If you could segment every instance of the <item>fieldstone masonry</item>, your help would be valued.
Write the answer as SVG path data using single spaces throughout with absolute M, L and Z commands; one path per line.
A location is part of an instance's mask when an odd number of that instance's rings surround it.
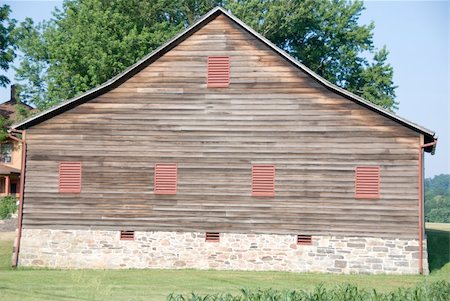
M 335 236 L 312 236 L 313 245 L 297 245 L 295 235 L 250 234 L 220 233 L 220 242 L 205 242 L 205 233 L 189 232 L 145 232 L 135 231 L 135 241 L 120 240 L 120 231 L 23 229 L 19 261 L 20 266 L 60 268 L 94 268 L 98 269 L 141 268 L 177 269 L 184 268 L 238 270 L 269 270 L 303 272 L 390 274 L 419 274 L 419 244 L 417 240 L 370 238 Z M 426 242 L 424 242 L 424 272 L 428 273 Z

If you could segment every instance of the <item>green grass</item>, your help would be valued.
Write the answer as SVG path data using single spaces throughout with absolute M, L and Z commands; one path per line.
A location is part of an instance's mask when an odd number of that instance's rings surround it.
M 12 251 L 15 234 L 14 232 L 2 233 L 0 231 L 0 273 L 4 270 L 10 270 L 11 268 Z M 0 285 L 1 287 L 1 282 Z
M 169 293 L 174 292 L 181 294 L 188 294 L 194 291 L 200 294 L 209 294 L 227 292 L 237 294 L 242 287 L 255 288 L 296 289 L 311 289 L 323 282 L 327 288 L 340 283 L 353 283 L 362 288 L 375 288 L 379 291 L 390 291 L 399 287 L 410 287 L 425 280 L 429 281 L 450 278 L 450 267 L 446 267 L 446 273 L 436 273 L 427 277 L 414 276 L 356 275 L 302 274 L 275 272 L 238 272 L 179 270 L 111 270 L 107 271 L 89 270 L 64 271 L 46 270 L 29 270 L 5 271 L 0 273 L 0 300 L 145 300 L 164 300 Z
M 273 272 L 204 271 L 194 270 L 41 270 L 26 269 L 10 270 L 12 236 L 7 238 L 0 236 L 0 300 L 128 300 L 165 300 L 168 294 L 173 292 L 177 294 L 188 294 L 192 291 L 202 295 L 228 292 L 238 295 L 240 288 L 251 288 L 298 289 L 311 290 L 317 285 L 323 283 L 325 287 L 331 287 L 343 283 L 352 283 L 361 288 L 368 289 L 374 288 L 381 292 L 388 292 L 400 287 L 410 287 L 420 283 L 441 280 L 450 281 L 450 268 L 448 248 L 441 246 L 444 236 L 436 232 L 444 232 L 447 236 L 447 243 L 450 232 L 432 230 L 428 232 L 430 259 L 436 258 L 440 260 L 441 269 L 435 268 L 430 276 L 356 275 L 339 275 L 325 274 Z M 447 265 L 442 266 L 445 261 Z
M 437 271 L 450 262 L 450 224 L 433 224 L 429 223 L 431 224 L 427 224 L 427 238 L 429 258 L 429 265 L 430 271 Z
M 437 230 L 450 232 L 450 223 L 426 223 L 426 229 L 429 230 Z

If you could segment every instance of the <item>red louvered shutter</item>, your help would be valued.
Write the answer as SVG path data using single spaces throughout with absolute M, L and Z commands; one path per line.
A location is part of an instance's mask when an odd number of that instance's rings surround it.
M 312 243 L 312 236 L 310 235 L 297 235 L 297 244 L 302 245 L 311 245 Z
M 380 166 L 358 166 L 355 170 L 355 198 L 360 199 L 380 199 Z
M 81 193 L 81 162 L 59 162 L 59 193 Z
M 154 194 L 176 194 L 177 190 L 177 164 L 167 163 L 162 164 L 155 164 L 154 183 Z
M 220 242 L 220 233 L 216 232 L 206 232 L 205 237 L 205 241 L 208 242 Z
M 273 165 L 258 164 L 252 166 L 252 196 L 275 196 L 275 166 Z
M 227 56 L 209 56 L 208 59 L 207 87 L 216 88 L 228 87 L 230 82 L 230 58 Z
M 124 231 L 120 231 L 120 240 L 134 240 L 135 238 L 135 232 L 133 231 L 126 231 L 122 230 Z

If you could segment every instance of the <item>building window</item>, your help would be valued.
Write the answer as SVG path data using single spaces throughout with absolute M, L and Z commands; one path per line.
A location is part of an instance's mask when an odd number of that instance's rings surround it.
M 216 232 L 206 232 L 205 237 L 205 241 L 208 242 L 220 242 L 220 233 Z
M 208 56 L 207 87 L 210 88 L 221 88 L 228 87 L 230 83 L 230 60 L 229 56 Z
M 275 165 L 260 164 L 256 164 L 252 166 L 252 196 L 263 196 L 270 197 L 275 195 Z
M 0 148 L 1 158 L 1 162 L 7 164 L 12 163 L 12 153 L 13 147 L 12 143 L 4 143 L 0 145 L 1 149 Z
M 81 162 L 59 162 L 59 193 L 81 193 Z
M 161 163 L 155 164 L 154 181 L 154 194 L 165 195 L 163 194 L 169 195 L 177 193 L 177 164 L 171 163 Z
M 355 169 L 355 198 L 360 199 L 380 199 L 380 166 L 357 166 Z

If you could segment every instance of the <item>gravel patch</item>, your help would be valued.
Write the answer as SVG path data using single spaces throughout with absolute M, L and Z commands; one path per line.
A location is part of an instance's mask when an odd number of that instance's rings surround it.
M 12 232 L 16 230 L 18 223 L 17 218 L 9 218 L 11 219 L 0 220 L 0 232 Z

